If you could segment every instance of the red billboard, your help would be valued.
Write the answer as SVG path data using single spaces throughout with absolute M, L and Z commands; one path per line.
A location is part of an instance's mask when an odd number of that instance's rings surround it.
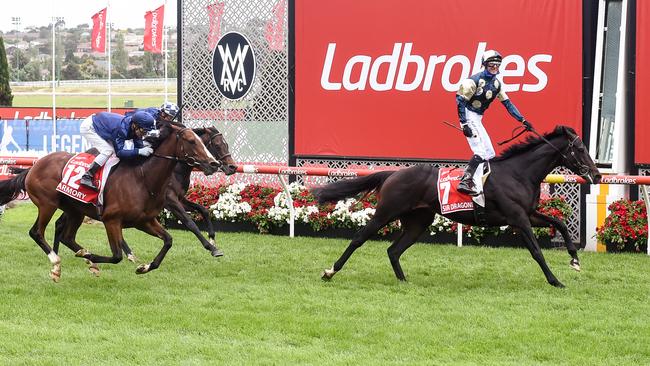
M 650 62 L 650 22 L 650 3 L 647 1 L 637 1 L 636 57 L 635 118 L 635 162 L 639 164 L 650 164 L 650 145 L 645 142 L 644 137 L 650 136 L 650 127 L 647 122 L 650 118 L 650 105 L 647 101 L 650 96 L 647 86 L 650 82 L 650 71 L 647 66 Z
M 52 119 L 52 108 L 38 107 L 0 107 L 0 120 L 45 119 Z M 57 119 L 83 119 L 95 113 L 102 112 L 106 112 L 107 108 L 64 108 L 56 108 Z M 133 108 L 114 108 L 110 111 L 114 113 L 123 114 L 129 111 L 133 110 Z
M 480 71 L 480 59 L 484 50 L 496 48 L 504 57 L 500 77 L 510 98 L 524 116 L 541 132 L 549 131 L 558 124 L 570 125 L 581 133 L 582 117 L 582 0 L 551 1 L 505 0 L 489 2 L 474 0 L 442 0 L 434 1 L 406 0 L 399 2 L 384 0 L 332 0 L 325 2 L 295 0 L 295 155 L 392 158 L 466 159 L 472 154 L 462 133 L 445 125 L 443 120 L 458 125 L 455 96 L 461 80 Z M 483 122 L 494 143 L 509 138 L 514 127 L 519 125 L 498 102 L 486 112 Z

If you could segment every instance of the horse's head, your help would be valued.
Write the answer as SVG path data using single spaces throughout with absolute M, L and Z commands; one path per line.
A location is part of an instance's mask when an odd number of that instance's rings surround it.
M 183 162 L 191 166 L 199 168 L 207 175 L 215 173 L 221 165 L 214 157 L 207 148 L 200 137 L 191 129 L 179 123 L 165 123 L 160 125 L 160 134 L 159 141 L 161 141 L 159 148 L 155 150 L 155 153 L 165 145 L 165 141 L 171 144 L 175 144 L 174 151 L 169 153 L 174 155 L 178 161 Z
M 584 178 L 591 184 L 598 184 L 602 177 L 588 151 L 584 144 L 576 132 L 572 128 L 565 126 L 560 127 L 564 132 L 567 139 L 567 142 L 565 146 L 561 151 L 562 155 L 562 164 L 578 175 Z
M 207 128 L 199 128 L 193 129 L 196 134 L 200 136 L 202 140 L 212 155 L 222 163 L 221 170 L 227 175 L 231 175 L 236 172 L 237 166 L 230 153 L 228 144 L 222 134 L 214 127 L 209 127 Z

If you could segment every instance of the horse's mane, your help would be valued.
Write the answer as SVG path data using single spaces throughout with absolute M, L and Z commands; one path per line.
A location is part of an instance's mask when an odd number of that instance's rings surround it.
M 516 155 L 529 151 L 534 148 L 541 144 L 544 144 L 545 142 L 542 138 L 537 136 L 529 135 L 526 140 L 520 143 L 511 146 L 506 149 L 498 156 L 492 159 L 492 161 L 504 160 Z M 576 134 L 575 130 L 570 127 L 566 126 L 557 126 L 554 130 L 543 135 L 544 139 L 550 140 L 556 137 L 561 136 L 565 136 L 568 132 Z

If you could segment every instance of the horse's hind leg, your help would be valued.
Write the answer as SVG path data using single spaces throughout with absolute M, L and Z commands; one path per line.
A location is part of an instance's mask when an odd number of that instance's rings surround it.
M 379 214 L 379 210 L 377 210 L 374 217 L 369 221 L 367 225 L 356 232 L 352 240 L 340 258 L 336 261 L 331 269 L 325 269 L 321 276 L 325 280 L 331 279 L 337 272 L 341 270 L 344 265 L 356 249 L 360 247 L 367 241 L 370 236 L 374 234 L 380 229 L 390 222 L 391 218 Z
M 400 262 L 400 257 L 418 238 L 433 221 L 435 217 L 435 213 L 425 209 L 418 209 L 400 217 L 400 220 L 402 228 L 402 233 L 387 250 L 388 256 L 396 276 L 400 281 L 406 281 Z
M 57 209 L 57 206 L 43 204 L 43 205 L 38 206 L 38 215 L 35 222 L 29 231 L 30 236 L 47 255 L 53 266 L 50 275 L 53 281 L 57 282 L 60 280 L 61 272 L 60 258 L 48 244 L 45 239 L 45 230 L 49 222 Z
M 55 245 L 58 246 L 59 241 L 62 243 L 78 256 L 79 256 L 88 251 L 76 242 L 76 235 L 83 222 L 84 216 L 83 214 L 77 213 L 64 212 L 64 214 L 57 220 L 56 225 L 55 239 L 56 241 Z M 90 272 L 95 276 L 99 276 L 99 267 L 94 263 L 87 259 L 86 258 L 86 263 Z
M 551 224 L 555 229 L 559 231 L 563 238 L 567 251 L 572 258 L 570 262 L 570 267 L 577 271 L 581 271 L 580 262 L 577 253 L 577 249 L 570 236 L 566 224 L 562 221 L 554 217 L 543 214 L 537 211 L 531 215 L 531 225 L 534 227 L 546 227 Z

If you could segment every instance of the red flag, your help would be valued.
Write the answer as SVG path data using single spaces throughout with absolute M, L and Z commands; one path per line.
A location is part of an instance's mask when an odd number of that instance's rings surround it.
M 153 53 L 162 53 L 163 22 L 164 20 L 164 4 L 155 10 L 146 12 L 145 17 L 144 47 L 144 51 L 149 51 Z
M 279 0 L 273 8 L 272 13 L 272 17 L 267 21 L 265 29 L 265 37 L 271 50 L 283 50 L 284 46 L 284 36 L 285 10 L 286 0 Z
M 225 2 L 218 2 L 208 5 L 207 7 L 209 19 L 208 46 L 210 50 L 214 49 L 221 35 L 221 23 L 225 9 Z
M 91 37 L 91 49 L 96 52 L 105 53 L 106 24 L 107 8 L 104 8 L 94 15 L 92 16 L 93 26 Z

